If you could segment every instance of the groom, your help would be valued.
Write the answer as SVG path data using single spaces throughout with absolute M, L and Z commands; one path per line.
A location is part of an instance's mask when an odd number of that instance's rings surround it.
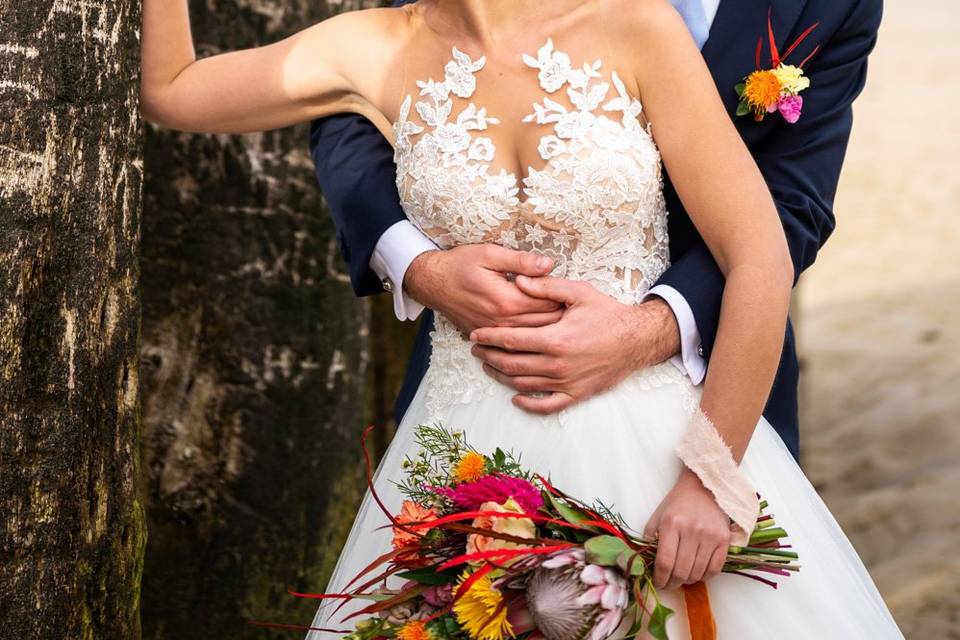
M 413 320 L 427 307 L 395 411 L 400 421 L 429 363 L 433 308 L 478 339 L 473 353 L 484 360 L 486 373 L 518 390 L 516 404 L 532 412 L 553 413 L 612 386 L 637 369 L 670 360 L 697 384 L 704 379 L 717 330 L 724 278 L 667 178 L 665 185 L 672 264 L 638 307 L 625 307 L 619 317 L 604 317 L 597 294 L 568 280 L 508 280 L 507 273 L 539 277 L 551 271 L 550 260 L 492 245 L 469 245 L 441 251 L 404 217 L 396 189 L 392 148 L 372 124 L 358 115 L 337 115 L 312 122 L 311 149 L 318 178 L 334 217 L 339 247 L 358 296 L 391 291 L 398 319 Z M 700 47 L 724 102 L 769 185 L 785 230 L 797 277 L 809 266 L 834 228 L 833 201 L 852 123 L 851 105 L 864 86 L 868 55 L 875 44 L 883 0 L 672 0 Z M 781 52 L 805 28 L 820 23 L 789 61 L 796 64 L 821 45 L 805 69 L 812 85 L 804 92 L 803 116 L 792 126 L 777 115 L 756 123 L 752 117 L 735 117 L 738 99 L 734 87 L 755 68 L 757 40 L 767 41 L 767 15 L 771 8 L 773 29 Z M 799 458 L 798 391 L 799 369 L 792 326 L 788 324 L 779 370 L 764 413 L 795 458 Z M 563 314 L 564 308 L 597 306 L 597 313 Z M 769 64 L 769 48 L 764 44 L 764 63 Z M 553 394 L 528 395 L 548 388 Z

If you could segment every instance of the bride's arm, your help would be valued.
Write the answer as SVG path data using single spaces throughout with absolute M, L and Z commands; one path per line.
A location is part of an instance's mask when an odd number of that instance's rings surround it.
M 765 181 L 722 104 L 711 76 L 679 15 L 665 2 L 651 0 L 636 41 L 645 43 L 637 64 L 637 78 L 642 102 L 666 168 L 682 202 L 726 278 L 717 340 L 704 384 L 701 405 L 739 461 L 743 455 L 764 408 L 781 355 L 793 275 L 793 269 L 782 225 Z
M 384 38 L 397 23 L 395 10 L 381 9 L 345 13 L 316 24 L 273 44 L 196 59 L 191 32 L 187 0 L 147 0 L 143 1 L 141 107 L 144 118 L 163 126 L 192 132 L 242 133 L 283 127 L 333 113 L 351 111 L 360 113 L 375 122 L 384 118 L 372 103 L 382 84 L 390 38 Z
M 765 181 L 722 104 L 712 78 L 682 19 L 665 0 L 644 0 L 630 26 L 631 34 L 616 41 L 641 43 L 642 56 L 635 56 L 637 88 L 666 168 L 687 211 L 725 277 L 718 332 L 699 407 L 731 450 L 736 463 L 742 459 L 768 399 L 781 354 L 794 273 L 782 225 Z M 660 586 L 675 586 L 714 576 L 722 566 L 730 539 L 727 512 L 722 511 L 693 471 L 686 467 L 673 490 L 667 495 L 647 525 L 647 532 L 661 535 L 654 580 Z M 752 512 L 753 488 L 746 485 L 739 512 Z M 713 433 L 695 418 L 701 434 Z M 736 472 L 734 461 L 720 473 Z

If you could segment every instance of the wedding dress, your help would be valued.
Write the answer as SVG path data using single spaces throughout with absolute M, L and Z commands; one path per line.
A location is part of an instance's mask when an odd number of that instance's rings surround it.
M 407 217 L 444 249 L 466 243 L 492 243 L 548 255 L 556 261 L 555 276 L 587 282 L 621 302 L 635 305 L 670 264 L 660 156 L 639 103 L 617 75 L 592 58 L 575 63 L 550 40 L 534 56 L 523 55 L 537 99 L 516 130 L 538 127 L 540 169 L 531 168 L 521 182 L 505 169 L 492 168 L 499 159 L 494 138 L 503 119 L 472 101 L 480 79 L 493 91 L 497 80 L 483 77 L 485 58 L 473 59 L 455 48 L 439 79 L 418 80 L 419 97 L 407 95 L 394 125 L 398 189 Z M 554 415 L 537 417 L 512 405 L 514 391 L 488 377 L 470 351 L 471 345 L 449 320 L 437 314 L 429 369 L 373 479 L 388 508 L 398 513 L 403 498 L 392 481 L 401 479 L 403 458 L 415 455 L 414 429 L 417 425 L 438 423 L 462 431 L 477 450 L 488 453 L 499 447 L 521 454 L 522 462 L 568 493 L 588 501 L 602 499 L 639 531 L 677 479 L 682 464 L 674 452 L 696 408 L 701 391 L 670 362 L 640 370 L 613 389 Z M 722 574 L 708 584 L 720 639 L 903 638 L 858 555 L 771 425 L 761 418 L 741 466 L 799 552 L 802 569 L 773 588 L 741 576 Z M 392 531 L 367 492 L 326 591 L 338 592 L 371 560 L 390 548 Z M 683 599 L 678 591 L 665 591 L 662 600 L 676 612 L 667 625 L 671 640 L 689 638 Z M 339 602 L 325 601 L 319 608 L 312 626 L 345 629 L 341 617 L 366 603 L 350 604 L 331 617 Z M 334 637 L 310 631 L 309 640 Z

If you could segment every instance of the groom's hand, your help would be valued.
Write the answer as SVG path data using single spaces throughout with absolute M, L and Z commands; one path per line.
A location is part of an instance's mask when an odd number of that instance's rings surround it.
M 664 361 L 679 351 L 679 329 L 670 307 L 658 297 L 639 305 L 627 305 L 599 292 L 591 284 L 548 277 L 531 279 L 519 276 L 516 281 L 518 288 L 530 296 L 563 303 L 565 307 L 562 318 L 553 324 L 536 328 L 510 327 L 485 327 L 472 332 L 473 354 L 484 361 L 484 370 L 497 380 L 521 392 L 512 398 L 515 405 L 530 412 L 542 414 L 555 413 L 614 386 L 636 370 Z M 529 392 L 553 392 L 543 397 L 530 396 Z
M 554 267 L 552 259 L 527 252 L 515 251 L 494 244 L 460 245 L 447 250 L 434 250 L 420 254 L 410 265 L 404 277 L 403 285 L 406 292 L 423 305 L 440 312 L 466 334 L 478 327 L 537 327 L 555 322 L 561 318 L 563 305 L 559 302 L 524 292 L 508 277 L 508 273 L 535 277 L 547 275 Z

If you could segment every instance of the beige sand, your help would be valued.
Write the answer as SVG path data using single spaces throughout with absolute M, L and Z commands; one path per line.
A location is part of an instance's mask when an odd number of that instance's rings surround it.
M 938 640 L 960 638 L 960 321 L 960 179 L 958 175 L 960 79 L 955 67 L 960 58 L 960 4 L 953 0 L 887 0 L 880 43 L 873 57 L 867 89 L 856 105 L 854 133 L 837 202 L 838 229 L 804 280 L 801 291 L 801 347 L 805 363 L 803 425 L 806 469 L 863 557 L 908 638 Z

